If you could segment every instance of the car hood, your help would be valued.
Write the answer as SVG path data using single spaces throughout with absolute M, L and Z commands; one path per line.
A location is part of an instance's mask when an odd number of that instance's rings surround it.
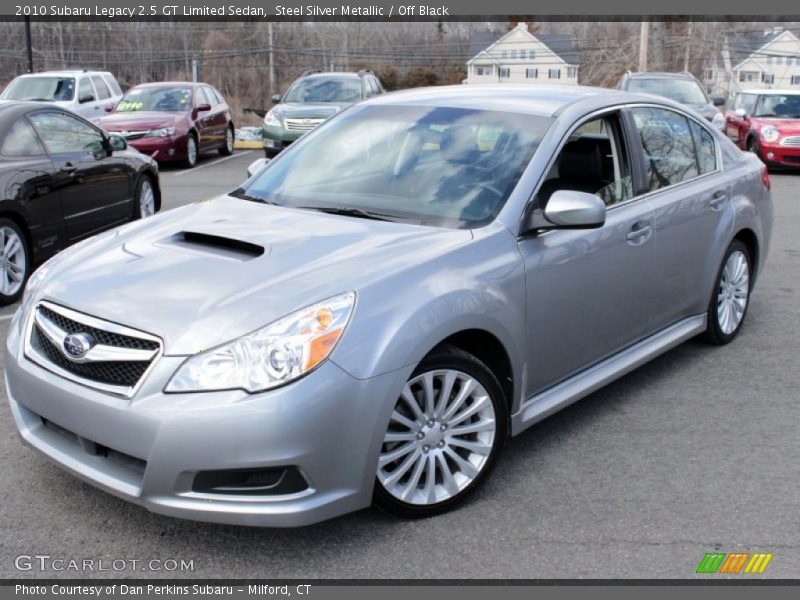
M 357 291 L 403 269 L 434 258 L 472 239 L 470 230 L 445 229 L 325 214 L 314 211 L 276 207 L 225 196 L 170 211 L 102 234 L 71 249 L 46 273 L 36 295 L 82 312 L 160 336 L 164 341 L 166 355 L 188 355 L 222 344 L 310 304 L 347 291 Z
M 718 109 L 712 105 L 707 103 L 703 103 L 701 104 L 686 104 L 686 106 L 692 109 L 707 119 L 712 120 L 716 114 L 721 113 Z
M 138 131 L 154 129 L 174 125 L 180 121 L 184 115 L 182 113 L 151 111 L 136 113 L 117 113 L 102 117 L 94 122 L 107 131 Z
M 761 127 L 768 125 L 776 127 L 779 129 L 782 135 L 793 135 L 800 134 L 800 118 L 791 119 L 783 118 L 776 118 L 754 117 L 750 120 Z
M 283 103 L 276 107 L 275 111 L 281 118 L 328 118 L 339 112 L 352 104 L 348 103 Z

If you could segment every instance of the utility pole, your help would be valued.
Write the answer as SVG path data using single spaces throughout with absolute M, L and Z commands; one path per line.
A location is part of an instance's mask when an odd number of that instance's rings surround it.
M 684 65 L 683 70 L 687 72 L 689 71 L 689 62 L 691 43 L 692 36 L 693 30 L 693 22 L 689 20 L 687 35 L 686 45 L 684 59 Z
M 274 46 L 273 45 L 273 24 L 270 20 L 268 24 L 268 45 L 269 67 L 269 86 L 270 98 L 276 93 L 275 84 Z
M 27 72 L 32 74 L 34 70 L 33 61 L 32 46 L 31 25 L 29 16 L 24 16 L 25 38 L 26 49 L 27 65 Z
M 648 67 L 648 57 L 649 35 L 649 22 L 644 20 L 641 23 L 640 43 L 639 60 L 639 72 L 646 72 Z

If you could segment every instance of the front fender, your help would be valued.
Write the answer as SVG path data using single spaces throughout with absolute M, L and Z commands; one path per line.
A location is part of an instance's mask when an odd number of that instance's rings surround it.
M 331 360 L 354 377 L 364 379 L 418 364 L 434 347 L 453 334 L 466 330 L 479 329 L 494 335 L 505 348 L 510 360 L 514 380 L 515 400 L 520 394 L 525 323 L 525 292 L 523 263 L 514 237 L 503 226 L 495 225 L 479 231 L 470 243 L 460 247 L 435 260 L 392 275 L 359 292 L 353 319 L 340 345 L 334 352 Z

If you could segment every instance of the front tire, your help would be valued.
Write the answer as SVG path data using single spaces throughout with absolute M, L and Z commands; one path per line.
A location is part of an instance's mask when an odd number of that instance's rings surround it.
M 225 139 L 223 146 L 219 148 L 219 154 L 222 156 L 229 156 L 233 154 L 234 148 L 234 130 L 233 126 L 229 126 L 226 130 Z
M 0 218 L 0 305 L 7 305 L 16 302 L 23 295 L 25 283 L 31 272 L 31 262 L 25 236 L 21 229 L 14 221 L 4 218 Z
M 411 376 L 395 406 L 385 433 L 378 461 L 373 503 L 388 512 L 408 518 L 427 517 L 453 509 L 467 499 L 487 478 L 495 466 L 507 433 L 507 409 L 502 389 L 493 373 L 477 358 L 454 347 L 444 347 L 423 360 Z
M 763 157 L 761 151 L 760 143 L 756 137 L 750 137 L 747 142 L 746 147 L 748 151 L 754 154 L 763 161 Z
M 199 151 L 198 147 L 198 143 L 196 135 L 193 132 L 188 134 L 187 139 L 186 155 L 183 162 L 183 166 L 186 168 L 192 168 L 197 165 Z
M 715 282 L 714 292 L 710 301 L 707 314 L 707 328 L 704 334 L 704 339 L 712 344 L 723 345 L 732 341 L 741 329 L 748 308 L 752 282 L 752 260 L 747 246 L 738 240 L 734 240 L 728 248 L 725 254 Z

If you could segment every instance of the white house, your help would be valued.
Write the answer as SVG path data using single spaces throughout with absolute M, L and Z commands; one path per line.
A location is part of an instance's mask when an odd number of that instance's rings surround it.
M 524 22 L 518 26 L 497 39 L 497 35 L 490 32 L 479 32 L 474 34 L 471 41 L 471 58 L 467 63 L 467 84 L 489 83 L 512 83 L 567 84 L 578 85 L 579 54 L 573 36 L 554 34 L 531 34 Z
M 717 62 L 704 72 L 704 81 L 709 93 L 731 97 L 737 92 L 743 89 L 800 89 L 800 39 L 793 32 L 775 28 L 755 34 L 735 36 L 728 36 L 725 41 L 721 62 Z

